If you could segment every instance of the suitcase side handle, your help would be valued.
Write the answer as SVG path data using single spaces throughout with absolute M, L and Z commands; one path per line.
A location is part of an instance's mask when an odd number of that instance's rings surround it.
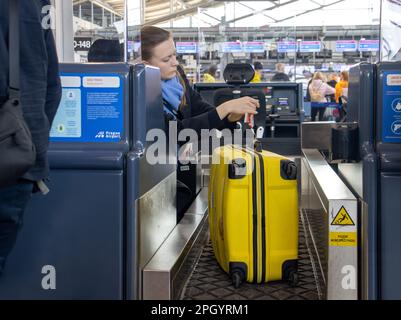
M 229 164 L 228 171 L 229 179 L 241 179 L 245 177 L 247 173 L 246 164 L 246 160 L 242 158 L 236 158 L 238 159 L 233 159 L 231 164 Z
M 285 180 L 296 180 L 297 178 L 297 168 L 296 164 L 292 161 L 288 160 L 281 160 L 280 165 L 280 173 L 281 177 Z

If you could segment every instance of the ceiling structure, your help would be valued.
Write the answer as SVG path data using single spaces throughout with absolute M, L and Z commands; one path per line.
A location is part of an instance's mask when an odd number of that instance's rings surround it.
M 277 24 L 293 18 L 296 12 L 297 17 L 303 16 L 326 9 L 347 1 L 348 0 L 281 0 L 249 1 L 245 0 L 243 1 L 235 1 L 235 4 L 238 7 L 236 16 L 223 22 L 227 24 L 243 20 L 243 22 L 253 19 L 264 19 L 267 24 Z M 225 2 L 221 0 L 128 0 L 138 7 L 141 5 L 144 6 L 144 24 L 153 25 L 162 24 L 174 20 L 196 15 L 201 7 L 207 19 L 209 26 L 215 26 L 222 23 L 221 11 L 224 6 Z M 124 16 L 124 0 L 73 0 L 74 5 L 90 1 L 120 16 Z M 360 7 L 366 9 L 369 4 L 380 0 L 364 0 L 362 5 L 361 0 L 357 1 L 353 0 L 352 3 L 361 3 Z M 212 8 L 220 8 L 219 13 L 214 13 Z M 234 1 L 227 1 L 228 5 Z

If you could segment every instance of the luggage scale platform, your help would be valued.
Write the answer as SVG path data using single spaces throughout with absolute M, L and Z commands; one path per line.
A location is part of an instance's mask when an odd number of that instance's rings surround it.
M 208 228 L 204 228 L 203 232 L 207 233 L 205 242 L 198 261 L 183 290 L 181 295 L 181 299 L 186 300 L 317 300 L 323 298 L 314 272 L 313 262 L 309 253 L 303 222 L 300 217 L 299 229 L 299 284 L 295 287 L 290 287 L 287 282 L 271 282 L 264 284 L 258 285 L 247 283 L 242 284 L 240 288 L 235 289 L 228 275 L 220 267 L 215 259 L 211 243 L 208 236 Z
M 143 271 L 144 278 L 143 287 L 143 299 L 162 300 L 299 300 L 322 300 L 326 299 L 325 291 L 319 273 L 319 262 L 314 254 L 314 246 L 319 239 L 311 239 L 310 228 L 321 230 L 321 220 L 315 220 L 313 215 L 309 215 L 305 208 L 299 211 L 299 251 L 298 272 L 299 280 L 297 286 L 292 287 L 286 282 L 270 282 L 260 285 L 244 283 L 236 290 L 229 277 L 218 264 L 213 252 L 209 234 L 207 206 L 207 197 L 209 169 L 202 169 L 202 190 L 193 204 L 184 217 L 171 234 Z M 299 180 L 299 190 L 301 185 Z

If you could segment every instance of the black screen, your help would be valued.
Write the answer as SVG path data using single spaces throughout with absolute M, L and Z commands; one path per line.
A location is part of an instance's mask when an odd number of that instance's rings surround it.
M 261 89 L 264 91 L 266 100 L 268 114 L 270 109 L 272 99 L 275 98 L 277 110 L 278 113 L 287 114 L 296 112 L 298 107 L 297 104 L 297 92 L 296 87 L 285 87 L 263 86 L 257 85 L 253 86 L 250 84 L 245 87 L 250 88 Z M 215 87 L 202 87 L 202 85 L 197 85 L 196 89 L 200 94 L 204 100 L 206 100 L 209 104 L 214 105 L 214 92 L 219 88 Z

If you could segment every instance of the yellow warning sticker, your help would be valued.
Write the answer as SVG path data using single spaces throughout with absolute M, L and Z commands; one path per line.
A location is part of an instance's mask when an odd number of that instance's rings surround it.
M 355 232 L 330 232 L 330 246 L 357 246 L 357 233 Z
M 355 224 L 351 217 L 343 205 L 333 220 L 331 224 L 331 225 L 346 226 L 355 226 Z

